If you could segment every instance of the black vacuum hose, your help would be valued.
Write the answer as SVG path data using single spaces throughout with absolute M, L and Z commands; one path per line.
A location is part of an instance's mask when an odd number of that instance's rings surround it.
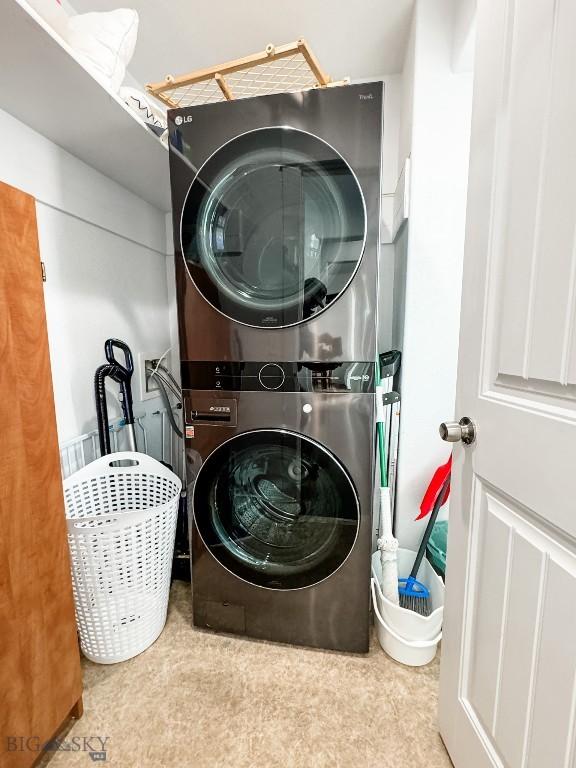
M 102 456 L 110 454 L 111 450 L 108 417 L 105 388 L 105 378 L 113 373 L 115 365 L 106 364 L 97 368 L 94 378 L 94 385 L 96 412 L 99 437 L 100 451 Z
M 179 400 L 182 400 L 181 388 L 179 384 L 171 372 L 164 364 L 160 363 L 157 368 L 157 370 L 165 374 L 166 376 L 171 382 L 174 389 L 175 393 Z

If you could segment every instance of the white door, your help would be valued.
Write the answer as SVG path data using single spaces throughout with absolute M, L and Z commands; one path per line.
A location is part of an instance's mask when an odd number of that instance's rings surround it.
M 576 0 L 479 0 L 477 46 L 457 405 L 457 417 L 470 416 L 477 424 L 477 441 L 469 446 L 455 445 L 446 606 L 441 674 L 440 729 L 456 768 L 570 768 L 576 766 L 576 69 Z

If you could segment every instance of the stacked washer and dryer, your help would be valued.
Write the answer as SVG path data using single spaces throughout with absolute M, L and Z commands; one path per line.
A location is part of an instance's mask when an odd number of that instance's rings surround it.
M 185 407 L 194 622 L 197 626 L 270 640 L 347 651 L 367 652 L 369 640 L 369 590 L 375 448 L 374 399 L 377 328 L 382 82 L 204 105 L 170 111 L 170 157 L 183 399 Z

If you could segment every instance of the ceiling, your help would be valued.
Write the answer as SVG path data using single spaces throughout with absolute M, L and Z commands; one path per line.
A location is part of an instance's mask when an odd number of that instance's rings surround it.
M 130 73 L 142 84 L 163 80 L 166 74 L 178 75 L 263 50 L 268 43 L 279 45 L 304 37 L 311 46 L 324 70 L 335 80 L 348 76 L 354 79 L 368 78 L 401 71 L 414 0 L 337 0 L 331 3 L 326 0 L 230 0 L 210 3 L 186 0 L 163 2 L 156 0 L 128 0 L 127 6 L 135 8 L 140 16 L 139 37 L 134 57 L 129 66 Z M 118 7 L 118 0 L 70 0 L 77 12 L 112 10 Z

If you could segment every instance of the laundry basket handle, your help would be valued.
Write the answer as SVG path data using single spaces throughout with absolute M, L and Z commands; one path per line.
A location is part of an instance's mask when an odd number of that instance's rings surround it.
M 123 451 L 106 455 L 96 461 L 102 461 L 101 467 L 103 464 L 108 470 L 143 472 L 148 472 L 179 482 L 181 482 L 177 475 L 165 465 L 156 459 L 146 454 L 134 451 Z M 124 465 L 118 462 L 128 462 Z
M 142 510 L 132 510 L 121 512 L 116 512 L 105 514 L 94 514 L 71 518 L 66 520 L 69 531 L 73 531 L 77 530 L 87 534 L 97 532 L 109 532 L 114 530 L 119 527 L 124 529 L 129 525 L 134 525 L 141 521 L 150 517 L 150 509 L 144 509 Z M 161 510 L 171 503 L 167 502 L 158 506 L 157 509 Z
M 122 451 L 105 455 L 96 459 L 64 480 L 64 489 L 73 486 L 80 482 L 90 478 L 99 473 L 110 474 L 118 472 L 133 473 L 147 473 L 154 474 L 181 484 L 181 482 L 177 475 L 160 462 L 146 454 L 133 451 Z M 130 462 L 123 466 L 117 462 Z
M 109 461 L 111 454 L 106 455 L 108 466 L 112 468 L 122 468 L 140 466 L 142 461 L 136 458 L 123 457 L 122 459 L 116 459 Z
M 120 451 L 101 457 L 95 461 L 92 465 L 97 466 L 96 462 L 110 469 L 117 469 L 128 470 L 133 469 L 138 471 L 147 470 L 157 473 L 170 472 L 166 466 L 154 458 L 142 453 L 134 451 Z M 118 463 L 120 462 L 126 462 L 125 466 Z

